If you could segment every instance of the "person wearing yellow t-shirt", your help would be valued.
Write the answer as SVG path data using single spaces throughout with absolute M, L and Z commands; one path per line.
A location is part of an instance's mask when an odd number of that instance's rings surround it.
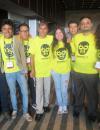
M 34 77 L 32 76 L 36 77 L 36 106 L 37 104 L 36 109 L 36 115 L 35 120 L 38 121 L 42 118 L 43 114 L 43 112 L 49 112 L 49 108 L 48 104 L 49 106 L 50 89 L 50 73 L 51 65 L 50 61 L 51 57 L 51 46 L 53 38 L 53 37 L 49 35 L 47 35 L 48 31 L 48 26 L 47 22 L 43 21 L 41 21 L 38 28 L 39 36 L 37 36 L 34 38 L 34 42 L 35 43 L 31 44 L 30 48 L 30 52 L 32 56 L 31 61 L 32 67 L 31 76 Z
M 1 27 L 2 32 L 4 36 L 0 39 L 0 50 L 1 52 L 4 65 L 4 70 L 6 77 L 7 82 L 10 92 L 11 101 L 13 110 L 12 115 L 12 119 L 15 119 L 17 115 L 18 110 L 17 105 L 16 88 L 16 81 L 18 82 L 21 90 L 22 95 L 23 107 L 23 117 L 28 121 L 32 121 L 32 119 L 30 115 L 28 113 L 28 90 L 27 81 L 25 75 L 25 73 L 27 73 L 26 63 L 24 59 L 25 59 L 24 47 L 23 46 L 13 35 L 13 23 L 12 21 L 7 19 L 8 20 L 4 20 Z
M 97 59 L 97 54 L 96 43 L 94 35 L 92 32 L 92 26 L 93 24 L 91 18 L 87 17 L 82 17 L 80 21 L 80 33 L 73 37 L 71 44 L 73 54 L 75 55 L 75 59 L 73 69 L 74 70 L 73 77 L 74 82 L 76 86 L 75 102 L 74 107 L 73 116 L 78 117 L 83 106 L 84 98 L 85 93 L 86 93 L 88 102 L 87 111 L 88 109 L 88 119 L 92 121 L 94 121 L 96 120 L 97 98 L 97 89 L 98 77 L 99 79 L 97 68 L 96 70 L 95 66 Z
M 61 114 L 68 113 L 67 107 L 68 103 L 68 92 L 67 92 L 69 80 L 70 74 L 70 68 L 71 70 L 70 63 L 70 57 L 68 45 L 66 42 L 67 41 L 66 36 L 64 31 L 65 30 L 60 27 L 57 27 L 54 34 L 54 39 L 52 45 L 52 64 L 51 68 L 52 70 L 51 72 L 54 80 L 55 86 L 56 95 L 58 104 L 58 114 Z
M 0 51 L 0 109 L 2 113 L 2 114 L 4 117 L 4 118 L 8 120 L 9 118 L 10 120 L 9 110 L 11 110 L 11 102 L 9 96 L 9 90 L 6 80 L 5 74 L 3 69 L 2 56 Z M 0 40 L 3 36 L 0 32 Z
M 29 31 L 29 25 L 25 23 L 23 23 L 19 25 L 19 33 L 18 37 L 22 42 L 23 46 L 24 44 L 24 49 L 25 53 L 27 66 L 28 70 L 28 85 L 30 90 L 30 94 L 32 101 L 32 106 L 35 110 L 36 108 L 36 96 L 34 82 L 35 82 L 33 78 L 35 77 L 31 78 L 30 76 L 31 68 L 31 63 L 30 65 L 31 60 L 30 57 L 31 59 L 30 51 L 29 53 L 30 45 L 31 44 L 35 44 L 33 42 L 33 38 L 30 36 Z
M 99 73 L 99 77 L 98 90 L 98 106 L 100 106 L 100 23 L 99 23 L 96 28 L 95 35 L 96 41 L 97 55 L 98 59 L 95 66 Z M 100 109 L 98 109 L 97 119 L 98 123 L 98 127 L 100 128 Z
M 71 68 L 70 79 L 70 83 L 68 87 L 69 99 L 69 105 L 74 103 L 75 87 L 76 88 L 74 83 L 72 75 L 73 75 L 73 69 L 75 57 L 72 53 L 71 51 L 71 47 L 69 46 L 70 47 L 71 59 Z M 72 38 L 78 33 L 79 29 L 79 27 L 78 22 L 77 22 L 73 20 L 72 20 L 68 22 L 67 27 L 69 31 L 66 35 L 67 39 L 67 43 L 69 43 L 69 45 L 70 45 Z

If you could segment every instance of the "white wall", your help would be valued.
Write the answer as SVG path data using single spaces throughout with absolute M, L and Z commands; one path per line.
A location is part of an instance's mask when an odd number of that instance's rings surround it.
M 37 30 L 39 21 L 38 21 L 34 19 L 35 20 L 29 20 L 30 33 L 32 37 L 35 37 L 37 34 Z
M 22 23 L 24 23 L 22 22 L 28 23 L 28 19 L 26 17 L 12 13 L 8 12 L 8 19 L 10 19 L 18 21 Z

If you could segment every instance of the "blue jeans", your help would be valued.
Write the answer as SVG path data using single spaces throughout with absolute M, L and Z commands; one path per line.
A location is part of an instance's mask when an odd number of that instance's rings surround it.
M 56 93 L 57 101 L 59 106 L 67 106 L 68 104 L 68 92 L 67 92 L 69 80 L 70 73 L 64 74 L 60 74 L 53 71 L 52 72 L 52 76 L 54 80 Z
M 6 78 L 8 85 L 8 86 L 10 90 L 10 94 L 12 105 L 14 111 L 17 111 L 17 104 L 16 89 L 16 80 L 18 82 L 21 90 L 22 95 L 23 107 L 23 113 L 27 113 L 28 109 L 28 90 L 27 81 L 24 74 L 23 75 L 21 71 L 17 71 L 19 72 L 10 73 L 6 73 Z

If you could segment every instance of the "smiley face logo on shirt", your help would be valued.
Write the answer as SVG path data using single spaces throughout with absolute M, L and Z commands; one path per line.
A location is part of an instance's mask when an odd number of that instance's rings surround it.
M 30 56 L 30 53 L 28 52 L 29 50 L 29 45 L 24 45 L 25 56 L 28 57 Z
M 56 51 L 56 55 L 59 60 L 64 60 L 66 57 L 66 49 L 64 48 L 60 48 Z
M 4 46 L 4 50 L 5 54 L 8 58 L 13 57 L 14 53 L 13 55 L 12 44 L 5 44 Z
M 47 57 L 49 56 L 50 50 L 50 46 L 47 44 L 43 44 L 41 47 L 41 52 L 42 56 Z
M 78 53 L 81 55 L 85 55 L 88 51 L 89 47 L 89 43 L 86 41 L 82 41 L 84 42 L 80 42 L 78 46 Z

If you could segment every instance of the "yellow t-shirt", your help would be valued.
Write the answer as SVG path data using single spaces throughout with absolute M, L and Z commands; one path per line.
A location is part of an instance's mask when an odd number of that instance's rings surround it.
M 97 49 L 97 58 L 98 58 L 97 62 L 100 62 L 100 49 Z M 100 77 L 100 70 L 98 70 L 99 74 L 99 79 Z
M 4 63 L 4 69 L 5 73 L 11 73 L 15 72 L 20 71 L 19 67 L 17 66 L 16 61 L 14 57 L 13 48 L 13 42 L 12 38 L 8 39 L 7 39 L 3 37 L 0 39 L 0 50 L 2 54 L 2 58 Z M 12 63 L 11 67 L 8 65 L 10 61 L 11 65 Z
M 48 35 L 44 38 L 41 38 L 38 36 L 35 37 L 34 40 L 33 44 L 31 44 L 30 49 L 30 53 L 35 56 L 35 67 L 36 77 L 46 77 L 50 76 L 51 62 L 50 64 L 51 58 L 51 46 L 53 38 L 53 36 Z
M 99 62 L 100 60 L 100 49 L 97 49 L 97 56 Z
M 0 38 L 4 37 L 3 36 L 2 32 L 1 34 L 0 32 Z
M 53 70 L 58 73 L 62 74 L 66 74 L 66 73 L 70 72 L 71 67 L 70 66 L 70 60 L 67 48 L 64 48 L 64 46 L 63 42 L 59 42 L 57 46 L 55 47 L 52 57 L 52 70 Z
M 77 34 L 77 35 L 73 37 L 71 44 L 71 46 L 73 54 L 75 54 L 75 57 L 76 59 L 74 63 L 73 69 L 76 73 L 77 72 L 88 74 L 94 74 L 98 73 L 96 69 L 95 70 L 95 66 L 97 59 L 97 51 L 95 43 L 95 38 L 93 34 L 91 33 L 87 35 L 82 35 L 84 34 L 81 33 Z
M 28 40 L 24 40 L 23 42 L 24 46 L 24 48 L 26 59 L 27 66 L 29 71 L 31 70 L 30 61 L 30 59 L 31 55 L 29 51 L 30 49 L 30 44 L 34 45 L 33 44 L 33 40 L 34 42 L 33 38 L 29 38 Z

